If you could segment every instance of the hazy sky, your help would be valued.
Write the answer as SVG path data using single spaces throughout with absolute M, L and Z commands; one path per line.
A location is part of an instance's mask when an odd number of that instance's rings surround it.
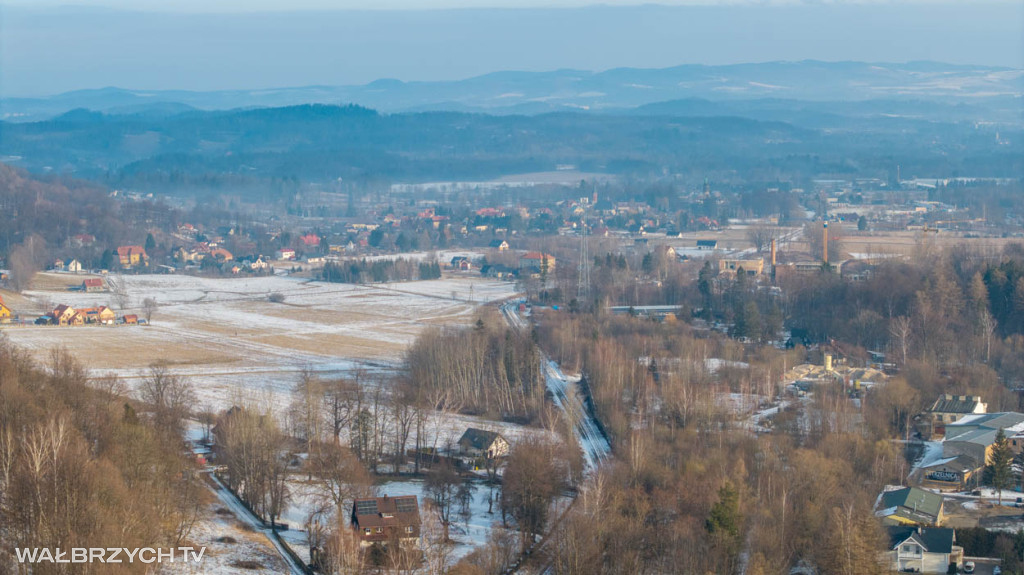
M 96 0 L 85 6 L 67 6 L 67 0 L 0 0 L 0 96 L 46 95 L 75 89 L 111 86 L 140 89 L 238 89 L 314 85 L 362 84 L 384 77 L 409 81 L 458 79 L 500 70 L 607 69 L 617 67 L 664 67 L 691 63 L 714 64 L 807 59 L 899 62 L 925 60 L 1024 68 L 1024 2 L 824 1 L 679 1 L 673 6 L 640 5 L 632 0 L 612 0 L 617 6 L 577 7 L 577 0 L 516 1 L 517 8 L 458 8 L 509 5 L 509 0 L 293 0 Z M 532 3 L 561 8 L 521 8 Z

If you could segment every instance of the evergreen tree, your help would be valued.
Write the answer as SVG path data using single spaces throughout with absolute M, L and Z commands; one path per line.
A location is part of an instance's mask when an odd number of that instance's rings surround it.
M 989 485 L 998 490 L 998 501 L 1001 506 L 1002 490 L 1010 487 L 1013 477 L 1012 470 L 1013 452 L 1002 428 L 999 428 L 994 442 L 988 464 L 985 469 L 985 480 Z
M 733 542 L 739 537 L 739 525 L 742 519 L 739 514 L 739 494 L 731 483 L 727 482 L 718 491 L 718 502 L 711 506 L 711 511 L 705 524 L 705 529 L 714 536 L 721 537 Z
M 155 250 L 157 246 L 154 236 L 150 232 L 146 238 L 144 248 L 148 254 L 149 253 Z

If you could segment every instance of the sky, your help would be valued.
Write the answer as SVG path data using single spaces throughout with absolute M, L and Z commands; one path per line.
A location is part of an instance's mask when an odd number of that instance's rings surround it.
M 671 6 L 616 0 L 601 6 L 579 6 L 580 0 L 536 0 L 535 4 L 556 7 L 527 8 L 531 0 L 516 2 L 517 8 L 487 7 L 508 4 L 509 0 L 173 0 L 96 0 L 84 5 L 68 5 L 66 0 L 0 0 L 0 97 L 51 95 L 71 90 L 112 86 L 145 90 L 169 89 L 208 90 L 363 84 L 385 77 L 407 81 L 460 79 L 502 70 L 542 71 L 569 68 L 598 71 L 618 67 L 658 68 L 684 64 L 723 64 L 804 59 L 897 62 L 927 60 L 1024 68 L 1024 1 L 934 2 L 921 0 L 844 2 L 787 0 L 747 1 L 680 0 Z

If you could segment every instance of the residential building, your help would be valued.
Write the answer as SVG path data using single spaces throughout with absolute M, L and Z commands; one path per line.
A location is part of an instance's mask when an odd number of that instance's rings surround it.
M 420 518 L 417 496 L 390 497 L 386 495 L 382 497 L 357 499 L 353 503 L 350 519 L 351 526 L 359 536 L 361 546 L 368 546 L 376 543 L 383 544 L 396 540 L 402 545 L 415 545 L 418 541 L 420 533 Z
M 64 267 L 65 271 L 73 273 L 80 273 L 84 270 L 79 260 L 75 259 L 71 259 L 64 262 Z
M 509 248 L 509 243 L 505 240 L 500 239 L 496 239 L 489 242 L 489 247 L 493 249 L 497 249 L 499 251 L 507 251 Z
M 296 257 L 296 253 L 294 249 L 288 248 L 283 248 L 276 251 L 275 254 L 275 260 L 294 260 Z
M 943 508 L 943 499 L 941 495 L 915 487 L 906 487 L 883 492 L 879 497 L 876 506 L 876 516 L 882 518 L 884 525 L 923 525 L 936 526 L 941 525 L 944 519 Z
M 9 307 L 7 307 L 3 299 L 0 295 L 0 323 L 10 323 L 13 314 Z
M 128 268 L 141 265 L 142 266 L 148 265 L 148 257 L 143 246 L 131 245 L 129 246 L 121 246 L 116 249 L 120 264 L 123 268 Z
M 84 324 L 85 319 L 83 315 L 79 314 L 75 309 L 69 306 L 60 304 L 50 313 L 51 323 L 61 326 L 67 326 L 80 325 Z
M 934 528 L 894 526 L 888 529 L 889 542 L 887 550 L 883 554 L 883 560 L 892 571 L 943 574 L 951 572 L 950 565 L 956 565 L 957 569 L 963 564 L 964 552 L 962 547 L 956 545 L 955 531 L 950 528 Z
M 930 425 L 930 434 L 933 440 L 945 436 L 946 425 L 954 423 L 968 415 L 987 413 L 987 404 L 983 403 L 980 396 L 969 396 L 945 394 L 939 396 L 927 412 Z
M 99 306 L 97 307 L 78 309 L 77 313 L 83 316 L 84 323 L 89 324 L 114 325 L 116 319 L 116 315 L 113 310 L 106 306 Z
M 708 239 L 702 240 L 698 239 L 696 242 L 696 248 L 699 250 L 710 250 L 712 251 L 717 249 L 718 240 Z
M 548 273 L 552 272 L 555 268 L 556 260 L 552 255 L 540 252 L 528 252 L 520 256 L 518 264 L 519 269 L 530 268 L 536 268 L 543 271 L 546 264 Z
M 491 459 L 507 456 L 510 449 L 509 442 L 496 432 L 469 427 L 458 441 L 460 452 L 466 455 Z
M 102 278 L 89 278 L 84 280 L 82 284 L 81 289 L 86 292 L 100 292 L 105 291 L 106 287 Z

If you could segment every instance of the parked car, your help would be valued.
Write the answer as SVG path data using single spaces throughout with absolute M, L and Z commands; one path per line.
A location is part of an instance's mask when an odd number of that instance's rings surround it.
M 1001 567 L 999 566 L 994 566 L 992 571 L 992 575 L 1001 575 Z

